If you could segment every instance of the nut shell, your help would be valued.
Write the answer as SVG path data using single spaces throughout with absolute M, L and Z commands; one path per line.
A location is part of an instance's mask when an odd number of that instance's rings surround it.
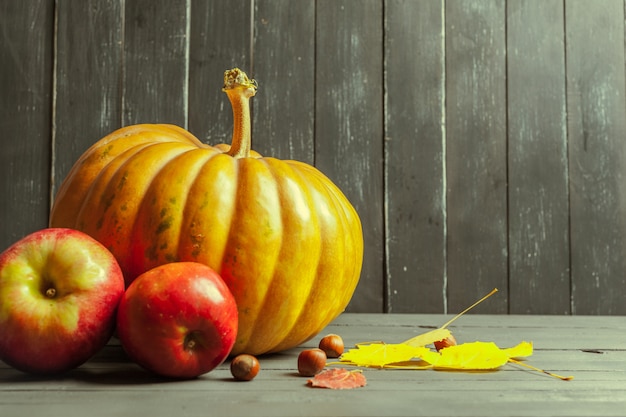
M 457 345 L 457 344 L 456 340 L 452 334 L 450 334 L 450 336 L 445 339 L 435 342 L 434 341 L 434 345 L 437 351 L 439 351 L 444 348 Z
M 344 350 L 344 344 L 343 340 L 339 335 L 333 334 L 328 334 L 320 340 L 319 347 L 322 351 L 323 350 L 328 358 L 338 358 L 343 354 Z
M 301 352 L 298 357 L 298 371 L 301 376 L 311 377 L 317 374 L 323 370 L 326 365 L 327 356 L 324 351 L 318 348 L 314 348 L 312 349 L 308 349 Z
M 247 354 L 240 354 L 231 361 L 230 368 L 231 373 L 234 378 L 239 381 L 249 381 L 255 378 L 258 373 L 260 369 L 260 365 L 258 360 L 255 356 Z

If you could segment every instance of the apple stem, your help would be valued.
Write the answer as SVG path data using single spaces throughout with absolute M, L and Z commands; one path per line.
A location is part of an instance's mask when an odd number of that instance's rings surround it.
M 54 298 L 56 295 L 56 289 L 54 288 L 48 288 L 45 292 L 45 296 L 49 298 Z

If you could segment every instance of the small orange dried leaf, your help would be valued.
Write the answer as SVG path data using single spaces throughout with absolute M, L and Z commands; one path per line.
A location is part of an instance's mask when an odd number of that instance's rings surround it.
M 327 369 L 321 372 L 314 377 L 308 380 L 308 384 L 313 387 L 336 389 L 350 389 L 366 386 L 366 377 L 359 371 L 351 371 L 341 368 L 330 368 L 332 369 Z

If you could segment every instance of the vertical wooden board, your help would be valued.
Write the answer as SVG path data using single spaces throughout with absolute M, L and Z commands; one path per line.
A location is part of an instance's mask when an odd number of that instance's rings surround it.
M 52 185 L 54 194 L 74 163 L 85 150 L 99 139 L 121 126 L 121 95 L 123 36 L 123 12 L 122 3 L 118 0 L 92 0 L 76 2 L 69 0 L 58 0 L 57 5 L 57 24 L 54 128 Z
M 386 247 L 387 310 L 394 313 L 413 312 L 444 312 L 445 272 L 445 196 L 443 176 L 444 159 L 443 114 L 444 73 L 442 0 L 419 1 L 387 0 L 385 6 L 385 152 Z
M 314 160 L 315 47 L 315 2 L 295 2 L 287 0 L 260 0 L 256 2 L 254 33 L 254 69 L 255 77 L 259 83 L 259 92 L 254 99 L 253 136 L 254 149 L 264 155 L 285 159 L 293 159 L 312 164 Z
M 359 213 L 363 229 L 365 249 L 363 267 L 359 285 L 348 309 L 354 312 L 379 312 L 383 310 L 383 163 L 382 146 L 383 134 L 382 50 L 383 34 L 382 4 L 378 1 L 351 1 L 323 0 L 317 2 L 316 19 L 316 87 L 315 110 L 316 166 L 341 188 Z
M 139 123 L 172 123 L 183 127 L 187 127 L 188 49 L 188 0 L 125 0 L 125 33 L 123 111 L 123 126 Z
M 624 4 L 622 0 L 608 1 L 601 2 L 567 1 L 566 6 L 568 136 L 569 136 L 571 223 L 572 312 L 576 314 L 626 314 L 626 304 L 624 300 L 626 285 L 626 193 L 625 181 L 626 157 L 625 83 L 624 74 Z
M 0 237 L 0 252 L 20 238 L 47 225 L 49 209 L 51 115 L 52 62 L 54 27 L 54 3 L 49 1 L 26 2 L 14 1 L 0 2 L 0 60 L 2 67 L 0 71 L 0 149 L 0 189 L 3 197 L 0 206 L 0 219 L 2 226 Z
M 224 71 L 237 66 L 253 77 L 251 55 L 251 0 L 192 0 L 191 7 L 189 74 L 189 130 L 201 140 L 210 144 L 227 143 L 231 142 L 233 121 L 231 108 L 227 96 L 222 91 Z M 252 98 L 252 107 L 256 98 Z
M 509 2 L 507 9 L 507 60 L 509 164 L 509 273 L 510 313 L 570 314 L 569 250 L 569 211 L 565 86 L 564 18 L 562 1 L 557 0 Z
M 495 287 L 501 289 L 500 293 L 479 307 L 475 312 L 503 313 L 507 311 L 507 190 L 506 163 L 505 4 L 504 0 L 448 0 L 446 4 L 446 67 L 447 225 L 447 261 L 448 307 L 450 311 L 460 311 Z

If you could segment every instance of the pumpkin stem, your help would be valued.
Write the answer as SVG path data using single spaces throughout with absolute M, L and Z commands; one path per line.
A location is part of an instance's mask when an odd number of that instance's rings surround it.
M 237 158 L 243 158 L 248 157 L 251 149 L 251 125 L 250 116 L 249 99 L 255 95 L 257 87 L 256 81 L 250 79 L 240 68 L 235 68 L 224 72 L 224 85 L 223 90 L 227 95 L 232 106 L 234 127 L 231 147 L 227 154 Z

